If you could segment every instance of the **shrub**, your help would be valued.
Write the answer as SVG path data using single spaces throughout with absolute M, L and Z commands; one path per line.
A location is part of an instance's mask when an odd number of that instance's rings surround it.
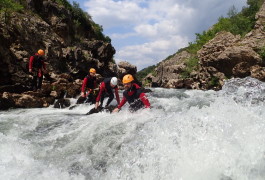
M 74 25 L 75 23 L 75 29 L 76 37 L 82 37 L 82 33 L 81 35 L 80 33 L 92 30 L 94 33 L 97 39 L 106 42 L 111 42 L 111 39 L 103 34 L 103 30 L 102 26 L 99 25 L 94 22 L 89 14 L 83 11 L 80 7 L 79 3 L 73 1 L 73 5 L 72 5 L 67 1 L 69 0 L 56 0 L 57 3 L 62 5 L 71 12 L 73 19 Z
M 154 71 L 157 66 L 155 65 L 151 66 L 150 66 L 141 70 L 142 71 L 137 72 L 136 77 L 139 81 L 143 81 L 141 80 L 149 74 L 149 73 L 153 73 L 151 74 L 155 75 L 155 71 Z
M 190 73 L 194 70 L 197 70 L 198 69 L 198 65 L 199 59 L 196 57 L 190 57 L 192 58 L 188 58 L 185 63 L 186 64 L 186 68 L 180 73 L 180 76 L 183 78 L 188 78 L 190 77 Z
M 219 80 L 217 77 L 211 77 L 211 79 L 208 84 L 210 87 L 215 87 L 220 85 Z
M 263 46 L 258 52 L 259 55 L 261 56 L 263 64 L 265 64 L 265 46 Z
M 213 25 L 211 29 L 204 31 L 200 34 L 196 32 L 196 38 L 195 42 L 191 42 L 188 47 L 184 48 L 185 51 L 186 49 L 189 53 L 196 54 L 198 50 L 200 50 L 204 44 L 205 44 L 210 40 L 215 37 L 215 34 L 221 31 L 225 31 L 230 32 L 235 35 L 239 34 L 239 35 L 243 36 L 247 33 L 254 27 L 255 23 L 255 14 L 257 13 L 264 1 L 265 0 L 247 0 L 248 7 L 243 7 L 241 12 L 238 13 L 235 7 L 233 6 L 229 9 L 227 18 L 223 17 L 220 17 L 217 23 Z
M 23 6 L 17 3 L 12 0 L 1 0 L 0 3 L 0 13 L 2 17 L 3 15 L 4 21 L 6 24 L 8 19 L 8 18 L 12 12 L 21 10 L 22 8 L 23 10 Z

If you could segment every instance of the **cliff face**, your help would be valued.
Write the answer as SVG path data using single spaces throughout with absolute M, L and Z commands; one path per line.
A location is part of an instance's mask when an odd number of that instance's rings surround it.
M 15 85 L 17 92 L 22 92 L 28 90 L 30 78 L 28 75 L 28 67 L 29 57 L 35 54 L 38 49 L 44 49 L 47 66 L 49 73 L 54 77 L 59 74 L 66 73 L 73 77 L 73 79 L 82 78 L 86 75 L 90 67 L 96 68 L 98 73 L 104 76 L 116 75 L 112 61 L 115 50 L 110 43 L 98 39 L 96 32 L 93 28 L 92 24 L 89 20 L 85 21 L 77 22 L 73 19 L 73 15 L 68 9 L 52 0 L 29 0 L 22 1 L 25 7 L 21 12 L 15 12 L 10 15 L 7 20 L 1 19 L 0 24 L 0 92 L 11 90 L 15 92 L 14 87 Z
M 185 51 L 176 54 L 168 60 L 161 62 L 156 69 L 155 76 L 149 76 L 145 78 L 151 82 L 151 86 L 158 86 L 162 87 L 179 88 L 206 89 L 215 89 L 217 90 L 221 88 L 225 79 L 236 77 L 242 78 L 249 76 L 256 78 L 262 81 L 265 81 L 265 64 L 260 54 L 261 50 L 263 50 L 265 46 L 265 31 L 264 27 L 265 23 L 265 2 L 259 11 L 256 15 L 256 23 L 254 29 L 242 38 L 238 34 L 238 37 L 228 32 L 221 32 L 216 34 L 215 38 L 210 41 L 201 48 L 197 53 L 197 57 L 199 61 L 198 68 L 192 71 L 187 79 L 183 74 L 187 70 L 188 66 L 185 60 L 192 58 L 193 55 Z
M 90 68 L 96 68 L 99 83 L 105 77 L 116 76 L 120 78 L 127 73 L 136 73 L 136 67 L 122 61 L 119 65 L 114 64 L 113 59 L 115 51 L 108 38 L 103 35 L 100 29 L 100 26 L 94 23 L 89 16 L 84 13 L 80 8 L 71 6 L 67 0 L 15 0 L 23 5 L 24 9 L 18 12 L 14 12 L 5 17 L 0 16 L 0 99 L 0 110 L 4 110 L 10 108 L 34 108 L 47 107 L 53 104 L 57 98 L 57 107 L 66 107 L 70 105 L 70 101 L 62 98 L 68 98 L 77 97 L 80 93 L 83 78 L 87 75 Z M 45 76 L 41 90 L 36 92 L 31 91 L 30 85 L 33 77 L 29 74 L 28 69 L 29 58 L 36 53 L 39 49 L 45 50 L 45 63 L 49 73 Z

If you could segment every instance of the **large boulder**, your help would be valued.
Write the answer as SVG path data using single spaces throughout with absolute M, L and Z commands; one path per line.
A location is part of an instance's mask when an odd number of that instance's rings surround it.
M 176 87 L 175 85 L 175 82 L 179 81 L 182 78 L 180 74 L 186 67 L 185 62 L 188 59 L 192 57 L 191 54 L 186 51 L 182 51 L 182 52 L 176 54 L 171 58 L 167 60 L 161 62 L 155 70 L 155 74 L 156 74 L 154 78 L 152 78 L 152 87 L 161 87 L 159 86 L 166 87 Z M 184 86 L 180 87 L 179 84 L 177 87 L 179 88 L 185 88 Z
M 239 46 L 235 43 L 239 42 L 239 37 L 235 36 L 228 32 L 222 32 L 217 34 L 215 38 L 210 41 L 205 45 L 203 47 L 198 53 L 198 58 L 199 56 L 201 66 L 208 67 L 213 67 L 220 72 L 224 73 L 226 77 L 239 77 L 246 76 L 250 74 L 250 67 L 257 64 L 261 64 L 262 60 L 260 56 L 251 48 L 247 46 Z M 241 73 L 237 71 L 239 69 L 247 72 Z

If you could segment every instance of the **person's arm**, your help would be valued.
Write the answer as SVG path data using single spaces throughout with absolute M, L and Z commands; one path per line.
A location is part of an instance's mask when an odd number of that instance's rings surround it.
M 118 104 L 120 104 L 120 98 L 118 92 L 118 88 L 115 88 L 115 93 L 116 99 Z
M 31 56 L 29 62 L 29 72 L 31 73 L 32 72 L 32 68 L 34 59 L 34 56 Z
M 87 82 L 87 78 L 85 77 L 83 81 L 82 87 L 81 90 L 81 96 L 84 97 L 85 97 L 85 91 Z
M 118 105 L 117 108 L 120 109 L 121 109 L 121 108 L 127 101 L 127 100 L 124 96 L 122 100 Z
M 100 85 L 100 90 L 98 95 L 96 99 L 95 108 L 96 110 L 99 105 L 99 102 L 102 94 L 105 89 L 105 84 L 103 81 Z
M 121 108 L 127 101 L 127 100 L 123 95 L 123 99 L 122 100 L 117 107 L 117 108 L 114 109 L 113 112 L 118 112 Z
M 143 93 L 141 93 L 139 97 L 141 101 L 142 101 L 145 106 L 145 108 L 150 108 L 150 103 L 145 94 Z

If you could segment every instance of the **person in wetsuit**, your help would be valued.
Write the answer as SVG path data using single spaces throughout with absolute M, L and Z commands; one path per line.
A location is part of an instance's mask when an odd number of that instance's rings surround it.
M 82 84 L 81 91 L 81 96 L 78 100 L 78 104 L 80 104 L 84 102 L 90 102 L 95 103 L 95 94 L 94 90 L 96 89 L 97 85 L 96 70 L 94 68 L 90 68 L 89 73 L 84 79 Z
M 111 102 L 114 98 L 114 95 L 113 90 L 114 88 L 116 99 L 118 104 L 120 103 L 120 99 L 119 97 L 117 83 L 118 85 L 118 79 L 115 77 L 111 77 L 113 78 L 105 78 L 101 84 L 100 83 L 100 88 L 99 93 L 96 99 L 95 109 L 97 109 L 99 106 L 99 102 L 100 100 L 100 105 L 102 108 L 104 98 L 107 96 L 109 97 L 105 107 L 107 107 Z
M 123 77 L 123 83 L 125 90 L 123 93 L 123 98 L 121 102 L 113 111 L 114 112 L 118 112 L 124 104 L 128 101 L 129 105 L 130 103 L 129 110 L 132 112 L 136 111 L 142 108 L 150 108 L 150 104 L 149 101 L 146 96 L 144 92 L 143 94 L 141 87 L 132 81 L 134 81 L 134 80 L 133 76 L 130 74 L 128 74 Z
M 29 64 L 29 74 L 30 72 L 33 76 L 32 82 L 31 87 L 32 85 L 32 90 L 35 91 L 38 89 L 41 89 L 43 78 L 43 74 L 46 73 L 46 67 L 44 61 L 44 56 L 45 54 L 43 50 L 41 49 L 39 49 L 37 53 L 33 56 L 30 57 Z

